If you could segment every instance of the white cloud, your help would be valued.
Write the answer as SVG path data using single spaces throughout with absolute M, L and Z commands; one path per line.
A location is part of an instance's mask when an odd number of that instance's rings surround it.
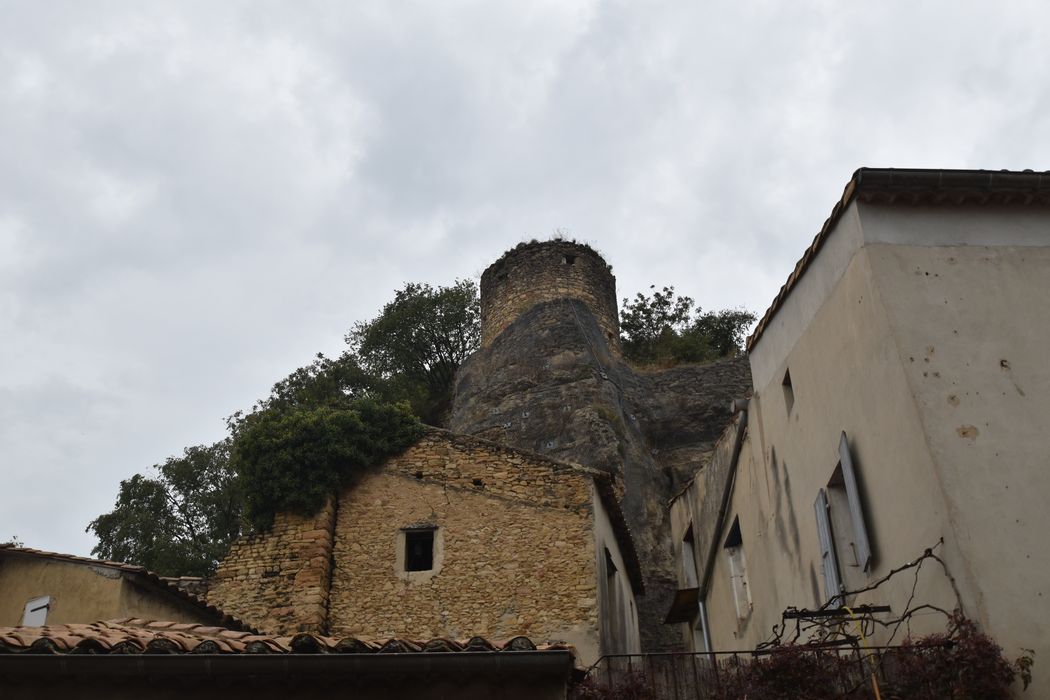
M 120 480 L 190 445 L 220 438 L 223 417 L 263 395 L 271 383 L 322 350 L 337 352 L 347 326 L 369 316 L 405 281 L 445 282 L 475 274 L 516 242 L 563 229 L 598 246 L 614 265 L 623 297 L 654 284 L 673 284 L 707 308 L 744 305 L 761 314 L 827 215 L 852 171 L 858 166 L 1046 168 L 1050 151 L 1045 53 L 1050 27 L 1043 4 L 1030 2 L 999 13 L 943 2 L 850 6 L 839 3 L 558 1 L 348 4 L 317 2 L 14 3 L 0 28 L 0 433 L 0 538 L 17 532 L 28 545 L 85 553 L 92 543 L 82 527 L 111 504 Z M 56 485 L 42 494 L 30 487 L 42 473 Z

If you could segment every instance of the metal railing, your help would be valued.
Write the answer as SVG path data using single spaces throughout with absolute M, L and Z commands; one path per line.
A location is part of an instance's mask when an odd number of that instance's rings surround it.
M 737 700 L 746 697 L 803 697 L 812 700 L 874 700 L 885 697 L 898 675 L 902 656 L 928 652 L 945 645 L 928 646 L 854 647 L 841 648 L 799 645 L 757 651 L 685 652 L 641 654 L 620 654 L 603 656 L 589 669 L 585 680 L 576 686 L 572 697 L 581 700 Z

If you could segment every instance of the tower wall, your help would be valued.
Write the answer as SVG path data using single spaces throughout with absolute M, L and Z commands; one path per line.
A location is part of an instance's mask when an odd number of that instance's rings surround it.
M 589 308 L 597 320 L 609 348 L 616 354 L 620 355 L 618 316 L 615 279 L 608 264 L 589 246 L 567 241 L 556 241 L 524 243 L 511 250 L 484 271 L 481 280 L 481 312 L 482 346 L 486 347 L 520 315 L 540 303 L 567 298 L 580 300 Z

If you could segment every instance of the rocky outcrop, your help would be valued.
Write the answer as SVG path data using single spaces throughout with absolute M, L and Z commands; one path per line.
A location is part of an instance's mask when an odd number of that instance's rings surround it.
M 494 441 L 605 471 L 616 477 L 620 487 L 624 514 L 634 535 L 646 581 L 646 595 L 638 601 L 643 649 L 649 651 L 675 650 L 682 644 L 676 630 L 662 623 L 675 588 L 674 560 L 666 503 L 710 456 L 715 441 L 731 418 L 730 402 L 749 393 L 751 382 L 746 357 L 655 372 L 637 372 L 620 360 L 618 350 L 608 345 L 608 322 L 602 323 L 583 300 L 565 299 L 541 301 L 519 315 L 485 346 L 465 362 L 458 375 L 450 426 L 453 431 L 480 435 Z

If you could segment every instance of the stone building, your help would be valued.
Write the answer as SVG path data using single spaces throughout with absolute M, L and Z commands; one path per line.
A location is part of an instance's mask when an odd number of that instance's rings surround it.
M 276 634 L 307 632 L 363 639 L 510 638 L 521 636 L 569 643 L 575 647 L 577 662 L 586 666 L 603 654 L 639 651 L 636 595 L 643 593 L 641 569 L 608 474 L 503 446 L 482 439 L 434 429 L 403 453 L 365 474 L 311 518 L 280 514 L 270 532 L 237 542 L 216 573 L 207 598 L 261 629 Z
M 589 246 L 559 240 L 520 244 L 486 269 L 481 277 L 482 347 L 463 364 L 458 373 L 450 429 L 602 471 L 613 478 L 638 549 L 647 591 L 638 602 L 643 650 L 669 651 L 681 648 L 677 633 L 661 624 L 677 584 L 665 503 L 711 455 L 715 441 L 730 419 L 729 404 L 751 387 L 746 357 L 658 371 L 635 371 L 621 359 L 615 278 L 608 264 Z
M 708 457 L 729 416 L 728 404 L 749 386 L 747 362 L 739 359 L 646 373 L 634 371 L 621 360 L 615 280 L 607 263 L 588 246 L 562 241 L 522 244 L 486 269 L 481 281 L 482 347 L 463 364 L 457 378 L 449 433 L 433 430 L 423 441 L 351 486 L 314 517 L 279 516 L 270 534 L 238 542 L 216 573 L 208 598 L 270 632 L 313 631 L 369 637 L 512 636 L 565 640 L 577 647 L 580 662 L 594 661 L 599 654 L 678 649 L 681 642 L 661 621 L 676 585 L 665 502 Z M 416 547 L 422 547 L 424 564 L 411 561 Z
M 689 649 L 746 649 L 766 640 L 786 609 L 869 605 L 890 606 L 889 618 L 926 603 L 949 611 L 959 605 L 1014 658 L 1025 648 L 1035 649 L 1033 698 L 1050 695 L 1050 567 L 1044 535 L 1050 527 L 1050 473 L 1043 441 L 1050 425 L 1050 364 L 1050 175 L 1028 172 L 891 170 L 860 169 L 747 343 L 753 390 L 720 440 L 715 457 L 671 503 L 672 536 L 678 556 L 679 597 L 670 613 Z M 917 635 L 945 630 L 944 616 L 925 613 L 910 619 L 910 632 Z M 944 563 L 928 560 L 859 595 L 895 569 L 920 558 L 929 547 Z M 888 643 L 892 631 L 877 627 L 869 643 Z

